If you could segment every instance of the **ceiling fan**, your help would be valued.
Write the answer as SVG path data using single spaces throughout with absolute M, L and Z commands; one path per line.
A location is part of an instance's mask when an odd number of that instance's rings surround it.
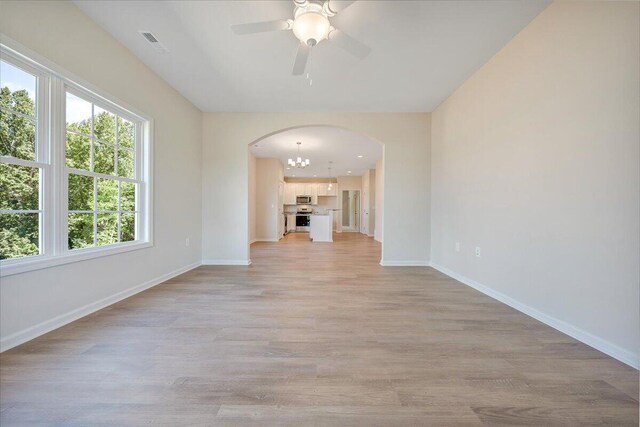
M 294 34 L 300 41 L 293 68 L 292 75 L 302 75 L 305 70 L 312 47 L 326 39 L 358 58 L 363 60 L 370 52 L 370 48 L 347 34 L 332 26 L 329 19 L 345 9 L 358 0 L 336 2 L 328 0 L 293 0 L 295 6 L 294 13 L 294 19 L 287 19 L 232 25 L 231 29 L 238 35 L 242 35 L 273 31 L 292 30 Z

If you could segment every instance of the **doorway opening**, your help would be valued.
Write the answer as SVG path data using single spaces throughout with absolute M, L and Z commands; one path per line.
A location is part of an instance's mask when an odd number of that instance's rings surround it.
M 360 232 L 360 190 L 343 190 L 341 198 L 342 205 L 341 208 L 342 232 Z
M 381 250 L 382 239 L 384 147 L 382 143 L 365 135 L 340 127 L 324 125 L 309 125 L 290 128 L 269 134 L 250 143 L 248 147 L 249 180 L 248 205 L 249 209 L 248 234 L 249 251 L 260 248 L 272 254 L 281 250 L 285 253 L 290 253 L 282 246 L 295 243 L 300 251 L 312 251 L 322 245 L 331 248 L 333 242 L 360 242 L 377 246 Z

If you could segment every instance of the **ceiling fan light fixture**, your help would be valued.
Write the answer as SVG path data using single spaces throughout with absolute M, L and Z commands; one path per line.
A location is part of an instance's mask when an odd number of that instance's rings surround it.
M 313 11 L 309 11 L 296 16 L 292 26 L 293 33 L 300 41 L 307 45 L 312 46 L 316 44 L 322 40 L 327 39 L 331 27 L 328 18 L 320 12 Z

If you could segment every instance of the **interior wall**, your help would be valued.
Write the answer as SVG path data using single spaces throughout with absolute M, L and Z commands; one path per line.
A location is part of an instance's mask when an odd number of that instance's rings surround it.
M 384 177 L 388 195 L 384 201 L 384 232 L 389 234 L 384 238 L 382 263 L 388 265 L 427 265 L 429 258 L 429 221 L 425 221 L 424 216 L 429 214 L 429 193 L 430 163 L 428 159 L 430 148 L 429 113 L 205 113 L 203 127 L 203 258 L 209 262 L 220 264 L 247 264 L 249 260 L 248 234 L 247 230 L 248 214 L 248 161 L 246 152 L 250 143 L 274 132 L 293 127 L 309 125 L 323 125 L 343 127 L 370 137 L 384 144 L 386 173 Z
M 279 214 L 281 206 L 278 206 L 278 183 L 284 179 L 283 174 L 284 171 L 282 163 L 277 159 L 271 158 L 256 158 L 256 200 L 255 209 L 256 239 L 259 241 L 279 241 L 278 226 Z
M 374 168 L 369 171 L 369 194 L 368 217 L 368 236 L 373 237 L 375 233 L 375 210 L 376 201 L 375 197 L 376 193 L 376 172 Z
M 201 263 L 201 161 L 202 113 L 84 14 L 72 2 L 39 1 L 1 2 L 0 31 L 8 37 L 116 98 L 154 118 L 153 141 L 154 199 L 154 245 L 150 248 L 3 277 L 0 289 L 0 331 L 2 348 L 13 345 L 47 331 L 125 295 L 140 286 L 147 286 Z M 191 243 L 186 246 L 187 237 Z
M 361 212 L 361 222 L 360 233 L 368 235 L 369 233 L 369 224 L 368 220 L 369 214 L 369 207 L 370 191 L 371 187 L 370 182 L 370 174 L 368 170 L 361 176 L 362 182 Z
M 639 2 L 555 2 L 550 6 L 432 113 L 432 260 L 435 266 L 508 301 L 531 314 L 620 359 L 637 366 L 640 343 L 639 289 L 640 229 L 639 143 L 640 137 Z M 474 256 L 475 247 L 481 247 L 481 257 Z
M 249 171 L 248 179 L 249 193 L 249 206 L 248 210 L 249 220 L 249 244 L 250 244 L 256 241 L 256 171 L 256 158 L 249 150 L 248 154 L 249 158 L 249 163 L 248 167 Z
M 384 167 L 384 157 L 376 162 L 375 177 L 375 214 L 374 219 L 375 223 L 374 232 L 374 239 L 379 242 L 383 242 L 383 228 L 384 206 L 384 176 L 385 172 Z M 426 191 L 430 192 L 429 186 Z
M 338 191 L 347 190 L 357 190 L 362 191 L 362 176 L 338 176 L 337 179 L 338 187 Z

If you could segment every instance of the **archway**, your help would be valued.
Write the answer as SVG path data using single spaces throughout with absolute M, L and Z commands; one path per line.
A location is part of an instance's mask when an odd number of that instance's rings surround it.
M 378 140 L 340 126 L 320 124 L 310 124 L 290 127 L 268 133 L 248 143 L 248 213 L 247 232 L 249 248 L 256 242 L 277 242 L 290 233 L 309 233 L 309 220 L 311 213 L 333 216 L 331 229 L 334 233 L 356 232 L 382 242 L 384 175 L 384 144 Z M 303 159 L 310 159 L 309 165 L 287 165 L 287 160 L 297 156 L 297 150 L 302 150 Z M 342 193 L 350 195 L 347 205 L 342 203 Z M 300 193 L 297 201 L 292 188 L 298 188 Z M 352 203 L 355 197 L 358 203 Z
M 429 137 L 430 115 L 422 113 L 207 113 L 203 121 L 202 173 L 203 177 L 203 263 L 210 265 L 249 265 L 248 210 L 248 145 L 278 131 L 317 124 L 339 127 L 371 138 L 384 144 L 384 216 L 382 224 L 382 265 L 428 265 L 430 248 L 430 152 Z

